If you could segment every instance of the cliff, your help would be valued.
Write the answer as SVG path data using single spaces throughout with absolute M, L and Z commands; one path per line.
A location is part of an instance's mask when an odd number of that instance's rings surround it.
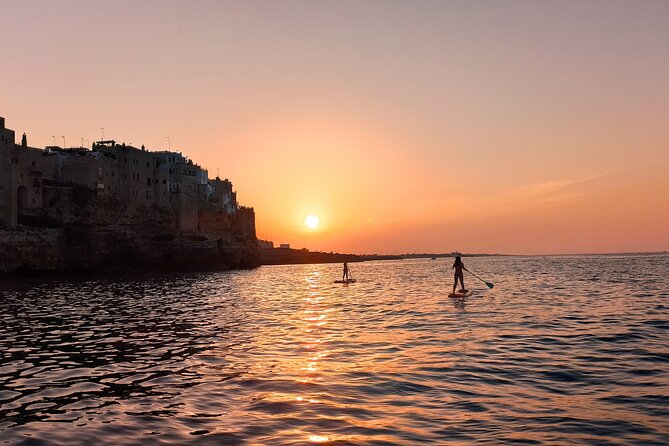
M 0 229 L 0 276 L 55 274 L 154 272 L 193 270 L 218 270 L 257 267 L 259 263 L 255 233 L 255 215 L 252 208 L 240 207 L 233 213 L 210 205 L 203 205 L 194 216 L 198 226 L 191 229 L 179 229 L 179 216 L 168 207 L 144 206 L 129 209 L 128 203 L 115 198 L 97 194 L 85 186 L 44 181 L 42 187 L 43 207 L 22 210 L 16 227 Z
M 70 225 L 60 228 L 37 228 L 20 227 L 9 230 L 0 230 L 0 276 L 51 274 L 162 272 L 189 270 L 218 270 L 255 267 L 259 265 L 255 238 L 221 231 L 157 231 L 153 229 L 136 229 L 120 226 L 95 227 Z

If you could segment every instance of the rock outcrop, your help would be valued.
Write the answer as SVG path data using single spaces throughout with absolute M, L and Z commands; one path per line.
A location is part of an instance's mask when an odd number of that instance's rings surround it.
M 259 265 L 255 238 L 229 232 L 215 231 L 163 231 L 135 229 L 121 226 L 95 227 L 69 225 L 59 228 L 39 228 L 20 227 L 9 230 L 0 230 L 0 276 L 55 274 L 161 272 L 192 270 L 222 270 L 254 267 Z

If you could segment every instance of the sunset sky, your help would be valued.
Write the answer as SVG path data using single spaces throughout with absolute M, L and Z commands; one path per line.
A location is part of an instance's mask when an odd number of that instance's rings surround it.
M 216 175 L 232 180 L 241 204 L 255 207 L 258 237 L 315 250 L 363 253 L 445 252 L 453 251 L 522 254 L 653 251 L 669 250 L 669 1 L 193 1 L 0 1 L 2 60 L 0 67 L 0 114 L 18 135 L 26 131 L 30 146 L 60 145 L 77 146 L 102 136 L 153 150 L 167 150 L 168 143 Z M 313 230 L 304 223 L 309 214 L 320 218 Z

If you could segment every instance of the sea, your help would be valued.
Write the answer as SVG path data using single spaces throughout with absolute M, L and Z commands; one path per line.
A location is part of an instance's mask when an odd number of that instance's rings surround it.
M 465 285 L 475 293 L 467 298 L 448 298 L 453 282 L 452 258 L 363 262 L 349 265 L 357 283 L 346 285 L 332 283 L 341 278 L 342 264 L 264 266 L 254 270 L 125 277 L 0 281 L 0 445 L 602 445 L 669 445 L 669 254 L 524 257 L 464 257 L 465 266 L 495 288 L 465 272 Z

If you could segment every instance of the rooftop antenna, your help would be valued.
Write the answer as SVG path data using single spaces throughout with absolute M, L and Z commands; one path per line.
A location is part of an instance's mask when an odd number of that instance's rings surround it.
M 81 137 L 81 148 L 84 148 L 84 139 L 85 138 Z
M 101 141 L 105 140 L 104 139 L 104 128 L 101 128 Z
M 53 134 L 52 136 L 53 140 L 53 146 L 56 146 L 56 143 L 55 138 L 56 138 Z
M 171 151 L 171 144 L 170 137 L 168 136 L 164 137 L 167 139 L 168 143 L 168 151 Z
M 219 168 L 217 166 L 217 178 L 220 178 L 219 172 Z
M 61 138 L 63 139 L 63 148 L 66 148 L 65 136 L 62 136 L 61 134 Z

